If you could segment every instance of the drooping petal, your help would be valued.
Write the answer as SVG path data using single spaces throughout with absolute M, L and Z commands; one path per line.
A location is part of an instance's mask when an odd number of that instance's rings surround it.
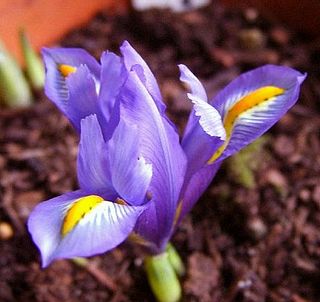
M 110 167 L 112 182 L 115 189 L 122 198 L 131 205 L 140 205 L 146 201 L 146 196 L 152 175 L 152 165 L 145 162 L 146 161 L 139 152 L 139 144 L 140 138 L 137 125 L 127 125 L 124 120 L 120 120 L 119 124 L 116 129 L 112 137 L 108 143 L 108 152 L 110 163 Z
M 83 49 L 79 48 L 62 48 L 56 47 L 58 48 L 42 48 L 42 54 L 44 55 L 44 59 L 47 59 L 51 58 L 56 64 L 68 65 L 73 67 L 77 67 L 81 65 L 86 65 L 89 69 L 92 74 L 99 79 L 100 71 L 100 67 L 98 63 L 93 56 L 91 56 L 88 52 Z
M 42 52 L 46 68 L 46 74 L 45 91 L 47 95 L 57 106 L 72 122 L 77 130 L 79 130 L 81 118 L 89 114 L 96 113 L 97 109 L 97 95 L 100 85 L 99 79 L 100 75 L 100 67 L 97 61 L 82 49 L 70 49 L 64 48 L 48 49 L 44 48 Z
M 181 73 L 180 80 L 189 86 L 191 93 L 188 93 L 188 97 L 194 105 L 193 110 L 190 115 L 188 123 L 181 144 L 188 158 L 187 172 L 186 173 L 185 182 L 188 182 L 191 176 L 203 167 L 212 154 L 223 142 L 226 136 L 224 127 L 219 112 L 207 102 L 207 95 L 201 83 L 185 65 L 178 65 Z
M 275 123 L 279 120 L 296 101 L 298 97 L 301 84 L 305 78 L 304 75 L 290 68 L 268 65 L 241 75 L 218 94 L 211 103 L 223 118 L 223 125 L 226 131 L 226 139 L 222 145 L 214 144 L 214 151 L 209 158 L 205 166 L 199 169 L 193 168 L 192 159 L 196 158 L 197 168 L 199 167 L 199 162 L 208 155 L 208 150 L 212 151 L 209 142 L 198 138 L 203 138 L 199 132 L 207 133 L 207 125 L 199 122 L 197 124 L 195 119 L 189 121 L 189 132 L 183 139 L 182 144 L 190 162 L 187 174 L 191 177 L 186 177 L 185 182 L 181 191 L 181 196 L 177 214 L 177 222 L 190 210 L 209 184 L 216 173 L 223 159 L 244 147 L 265 132 Z M 191 147 L 189 142 L 198 144 L 196 151 Z M 191 139 L 187 141 L 188 136 Z
M 265 132 L 273 125 L 294 105 L 298 98 L 301 84 L 306 76 L 291 68 L 271 65 L 267 65 L 243 74 L 233 81 L 214 98 L 212 104 L 220 113 L 223 117 L 223 121 L 227 136 L 223 145 L 213 153 L 208 163 L 210 164 L 216 161 L 220 161 L 238 151 L 260 136 Z
M 77 166 L 78 178 L 80 188 L 92 193 L 106 190 L 111 192 L 115 192 L 113 188 L 110 171 L 110 165 L 108 155 L 108 150 L 107 145 L 103 137 L 102 131 L 96 115 L 90 115 L 81 121 L 81 133 Z
M 147 163 L 151 163 L 153 175 L 150 186 L 150 191 L 152 199 L 148 208 L 140 218 L 136 231 L 146 239 L 155 243 L 161 250 L 171 232 L 177 202 L 184 176 L 186 161 L 185 156 L 179 142 L 178 134 L 168 121 L 166 117 L 161 114 L 155 102 L 141 81 L 136 72 L 136 68 L 142 68 L 138 65 L 135 65 L 129 74 L 128 79 L 121 92 L 121 117 L 130 124 L 138 125 L 139 135 L 140 135 L 139 148 L 141 155 Z
M 129 43 L 128 41 L 124 41 L 120 49 L 124 59 L 124 63 L 128 71 L 132 70 L 133 66 L 138 65 L 142 67 L 136 70 L 136 72 L 141 81 L 154 100 L 157 106 L 162 114 L 165 110 L 165 104 L 163 103 L 159 87 L 155 78 L 152 72 L 149 67 L 143 59 Z
M 137 219 L 144 208 L 122 205 L 107 201 L 96 195 L 87 195 L 82 191 L 75 191 L 49 200 L 41 203 L 34 209 L 29 218 L 28 224 L 28 228 L 33 240 L 40 250 L 42 258 L 42 266 L 46 268 L 53 260 L 61 258 L 85 257 L 103 253 L 115 247 L 125 240 L 134 227 Z

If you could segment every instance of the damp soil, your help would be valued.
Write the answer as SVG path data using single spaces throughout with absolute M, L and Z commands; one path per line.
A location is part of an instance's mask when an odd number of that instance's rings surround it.
M 167 11 L 154 10 L 143 13 L 126 13 L 117 16 L 102 12 L 82 28 L 69 33 L 59 44 L 64 46 L 83 47 L 98 58 L 105 48 L 116 52 L 123 39 L 129 40 L 145 59 L 155 73 L 168 106 L 168 114 L 183 130 L 190 108 L 183 86 L 179 85 L 177 63 L 185 63 L 202 80 L 211 96 L 241 72 L 268 63 L 289 65 L 309 74 L 303 86 L 300 101 L 269 133 L 260 145 L 244 157 L 227 160 L 208 189 L 190 214 L 182 222 L 172 240 L 186 264 L 186 274 L 182 281 L 184 293 L 183 301 L 222 302 L 242 301 L 251 302 L 271 301 L 276 302 L 297 302 L 320 301 L 320 92 L 320 42 L 312 38 L 290 30 L 283 25 L 265 20 L 257 11 L 251 9 L 244 11 L 228 10 L 215 3 L 204 9 L 178 15 Z M 45 270 L 41 270 L 39 255 L 26 230 L 25 223 L 30 211 L 38 202 L 77 188 L 75 164 L 78 138 L 67 121 L 43 95 L 39 93 L 36 104 L 30 109 L 15 111 L 1 110 L 0 118 L 0 301 L 40 301 L 44 302 L 69 301 L 154 301 L 144 274 L 141 255 L 136 248 L 127 243 L 107 254 L 91 258 L 88 266 L 84 267 L 67 260 L 57 261 Z

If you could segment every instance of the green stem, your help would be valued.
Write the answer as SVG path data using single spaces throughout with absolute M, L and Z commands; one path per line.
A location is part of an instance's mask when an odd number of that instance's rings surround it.
M 178 302 L 181 298 L 181 286 L 179 281 L 175 270 L 169 258 L 168 251 L 154 256 L 150 256 L 146 257 L 144 263 L 147 276 L 150 285 L 153 292 L 155 296 L 159 302 Z

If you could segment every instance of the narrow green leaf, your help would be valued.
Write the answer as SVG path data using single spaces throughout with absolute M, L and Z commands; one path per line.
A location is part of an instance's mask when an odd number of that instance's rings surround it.
M 0 41 L 0 102 L 5 106 L 13 108 L 22 107 L 29 107 L 32 103 L 32 97 L 30 88 L 25 78 L 21 69 L 17 63 L 13 58 L 6 50 Z
M 20 30 L 19 34 L 21 47 L 25 61 L 26 73 L 28 77 L 32 87 L 35 89 L 42 89 L 44 85 L 45 75 L 44 66 L 42 61 L 33 48 L 24 30 Z

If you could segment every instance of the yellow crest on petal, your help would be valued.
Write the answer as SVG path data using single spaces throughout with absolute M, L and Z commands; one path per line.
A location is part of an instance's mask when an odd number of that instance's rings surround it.
M 226 132 L 226 139 L 224 143 L 213 155 L 209 160 L 207 164 L 211 164 L 217 159 L 218 159 L 227 147 L 231 138 L 232 132 L 237 119 L 242 115 L 251 109 L 258 108 L 269 102 L 276 100 L 276 97 L 284 93 L 285 89 L 274 86 L 265 86 L 251 92 L 243 97 L 238 101 L 233 104 L 226 114 L 223 122 Z
M 61 233 L 62 237 L 63 237 L 73 230 L 74 228 L 84 216 L 88 213 L 100 203 L 105 200 L 101 197 L 96 195 L 90 195 L 81 198 L 75 201 L 68 210 L 64 218 L 61 229 Z
M 75 72 L 76 72 L 77 68 L 73 66 L 64 64 L 59 64 L 58 66 L 58 70 L 59 70 L 62 76 L 66 78 L 67 77 L 71 74 Z

